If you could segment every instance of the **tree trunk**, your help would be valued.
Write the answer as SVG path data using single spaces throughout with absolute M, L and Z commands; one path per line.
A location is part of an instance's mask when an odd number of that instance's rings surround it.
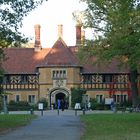
M 6 102 L 5 95 L 3 95 L 3 108 L 4 114 L 8 114 L 7 103 Z
M 135 108 L 137 106 L 138 102 L 138 88 L 137 84 L 138 80 L 137 77 L 138 79 L 138 74 L 137 70 L 130 70 L 130 78 L 131 86 L 132 100 L 132 104 Z

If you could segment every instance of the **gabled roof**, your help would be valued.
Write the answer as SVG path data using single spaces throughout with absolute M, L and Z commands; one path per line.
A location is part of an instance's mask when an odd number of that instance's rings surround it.
M 46 56 L 43 62 L 40 66 L 42 67 L 47 66 L 76 66 L 78 65 L 78 61 L 76 57 L 76 55 L 74 55 L 74 54 L 67 46 L 61 37 L 55 42 L 55 43 L 49 52 Z
M 47 53 L 49 52 L 50 48 L 43 49 L 38 52 L 36 52 L 35 53 L 34 48 L 7 48 L 3 50 L 6 55 L 6 59 L 3 63 L 3 67 L 6 73 L 12 74 L 31 73 L 35 73 L 36 71 L 36 66 L 41 63 L 44 59 Z
M 75 53 L 77 51 L 77 47 L 76 46 L 68 47 L 65 43 L 62 38 L 58 38 L 58 39 L 55 43 L 52 48 L 43 48 L 39 51 L 37 52 L 33 49 L 35 48 L 8 48 L 4 49 L 4 53 L 6 54 L 6 58 L 7 58 L 3 63 L 2 65 L 6 72 L 6 73 L 13 74 L 17 74 L 36 73 L 36 68 L 39 67 L 81 67 L 81 65 L 79 65 L 79 63 Z M 83 68 L 82 74 L 83 73 L 127 73 L 130 71 L 126 68 L 121 69 L 119 68 L 118 67 L 118 62 L 117 60 L 113 60 L 109 65 L 104 64 L 98 65 L 93 65 L 90 63 L 82 64 Z M 92 59 L 93 60 L 88 60 L 91 62 L 94 60 Z

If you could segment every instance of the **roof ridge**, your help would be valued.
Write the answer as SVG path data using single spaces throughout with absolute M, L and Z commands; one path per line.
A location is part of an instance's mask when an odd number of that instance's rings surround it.
M 58 37 L 58 38 L 52 47 L 52 48 L 55 47 L 58 42 L 59 41 L 63 43 L 64 47 L 67 47 L 68 48 L 67 44 L 65 42 L 62 38 L 63 37 Z

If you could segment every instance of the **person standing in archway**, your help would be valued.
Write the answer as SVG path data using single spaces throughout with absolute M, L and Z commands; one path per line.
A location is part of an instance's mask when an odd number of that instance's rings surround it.
M 63 98 L 61 101 L 61 108 L 63 112 L 65 108 L 65 100 Z
M 61 102 L 59 98 L 57 101 L 57 107 L 59 110 L 61 106 Z

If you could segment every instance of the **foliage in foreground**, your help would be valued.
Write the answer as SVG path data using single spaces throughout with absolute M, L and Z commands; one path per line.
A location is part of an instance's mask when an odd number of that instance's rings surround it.
M 79 56 L 85 63 L 90 62 L 95 63 L 93 64 L 98 64 L 101 66 L 105 64 L 110 63 L 118 65 L 118 69 L 122 68 L 123 67 L 125 71 L 127 67 L 130 74 L 129 77 L 131 83 L 132 99 L 132 103 L 135 107 L 139 104 L 137 99 L 138 95 L 138 89 L 137 85 L 138 79 L 138 73 L 140 66 L 140 38 L 139 40 L 140 32 L 140 1 L 138 0 L 116 0 L 118 1 L 112 0 L 79 0 L 84 2 L 87 4 L 87 8 L 84 13 L 83 23 L 85 27 L 89 27 L 94 30 L 94 36 L 95 38 L 90 41 L 89 40 L 86 44 L 86 48 L 85 46 L 81 47 L 79 52 Z M 95 36 L 96 33 L 96 38 Z M 95 58 L 96 55 L 96 60 Z
M 81 116 L 82 123 L 83 121 L 85 125 L 85 130 L 83 135 L 81 139 L 84 140 L 112 140 L 110 139 L 117 140 L 139 140 L 140 138 L 140 118 L 140 114 L 135 114 L 131 113 L 133 114 L 97 114 L 87 115 Z

